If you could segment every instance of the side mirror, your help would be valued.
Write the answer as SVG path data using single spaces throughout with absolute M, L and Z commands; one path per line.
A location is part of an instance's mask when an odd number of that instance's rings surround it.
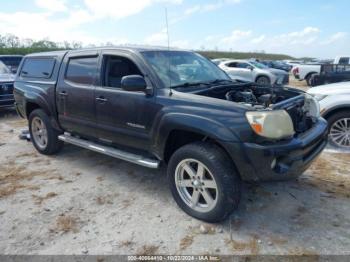
M 252 71 L 254 70 L 254 67 L 252 66 L 248 66 L 248 69 Z
M 147 87 L 147 84 L 143 76 L 139 75 L 127 75 L 129 76 L 124 76 L 121 81 L 121 88 L 126 91 L 136 92 L 139 91 L 145 91 Z

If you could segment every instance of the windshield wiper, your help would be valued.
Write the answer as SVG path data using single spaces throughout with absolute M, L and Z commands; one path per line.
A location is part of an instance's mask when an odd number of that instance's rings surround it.
M 172 88 L 187 87 L 197 86 L 204 85 L 210 85 L 210 83 L 206 82 L 187 82 L 185 83 L 169 87 Z
M 232 83 L 232 80 L 224 79 L 216 79 L 211 81 L 205 82 L 188 82 L 181 84 L 173 86 L 171 86 L 171 88 L 188 87 L 198 86 L 203 85 L 209 86 L 214 84 L 218 84 L 226 82 L 228 82 Z
M 231 84 L 232 80 L 226 79 L 217 79 L 213 80 L 207 83 L 212 84 L 217 84 L 226 82 L 230 82 Z

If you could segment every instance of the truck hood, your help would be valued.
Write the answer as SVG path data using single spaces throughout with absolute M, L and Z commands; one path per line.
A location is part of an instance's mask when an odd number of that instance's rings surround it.
M 311 94 L 331 95 L 338 94 L 349 94 L 350 92 L 350 82 L 341 82 L 339 83 L 338 83 L 323 85 L 315 87 L 312 88 L 308 90 L 308 93 Z
M 15 79 L 15 75 L 9 74 L 0 74 L 0 82 L 13 82 Z

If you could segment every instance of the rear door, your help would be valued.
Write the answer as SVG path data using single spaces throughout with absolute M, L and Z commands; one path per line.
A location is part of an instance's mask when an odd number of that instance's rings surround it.
M 123 76 L 132 75 L 146 75 L 137 65 L 137 58 L 121 51 L 112 50 L 110 51 L 107 50 L 102 52 L 100 80 L 100 84 L 96 88 L 95 94 L 96 116 L 98 127 L 98 136 L 100 140 L 109 143 L 132 147 L 138 149 L 147 150 L 150 145 L 150 132 L 152 123 L 157 111 L 157 107 L 155 103 L 155 96 L 147 95 L 143 92 L 132 92 L 126 91 L 121 88 L 121 80 Z M 145 78 L 147 83 L 150 85 L 149 79 Z
M 254 79 L 252 69 L 253 67 L 249 64 L 245 62 L 239 62 L 238 64 L 237 62 L 237 66 L 240 70 L 241 74 L 241 76 L 249 81 L 254 81 Z
M 98 68 L 99 53 L 95 51 L 82 51 L 76 52 L 68 53 L 61 68 L 59 79 L 56 90 L 56 101 L 58 113 L 58 117 L 61 125 L 67 131 L 87 137 L 96 137 L 95 98 L 94 94 L 95 90 L 95 85 Z
M 227 66 L 229 69 L 229 74 L 233 76 L 238 76 L 248 81 L 252 81 L 253 77 L 252 71 L 248 68 L 249 66 L 249 64 L 248 63 L 240 62 L 230 62 L 232 63 L 228 63 Z

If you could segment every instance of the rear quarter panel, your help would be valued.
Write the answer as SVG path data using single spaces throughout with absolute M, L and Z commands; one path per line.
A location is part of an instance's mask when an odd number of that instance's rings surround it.
M 299 68 L 299 74 L 300 80 L 305 80 L 306 76 L 310 73 L 320 73 L 321 67 L 320 65 L 300 65 L 296 66 Z
M 21 115 L 28 117 L 28 111 L 27 113 L 28 104 L 31 103 L 35 104 L 42 108 L 46 113 L 56 118 L 57 115 L 55 97 L 55 89 L 59 72 L 64 54 L 62 55 L 39 55 L 30 55 L 25 57 L 22 61 L 19 68 L 14 84 L 14 97 L 17 105 L 17 109 L 19 110 Z M 52 74 L 49 78 L 42 78 L 26 77 L 21 74 L 21 71 L 26 60 L 32 57 L 39 58 L 51 58 L 55 59 L 55 63 Z

